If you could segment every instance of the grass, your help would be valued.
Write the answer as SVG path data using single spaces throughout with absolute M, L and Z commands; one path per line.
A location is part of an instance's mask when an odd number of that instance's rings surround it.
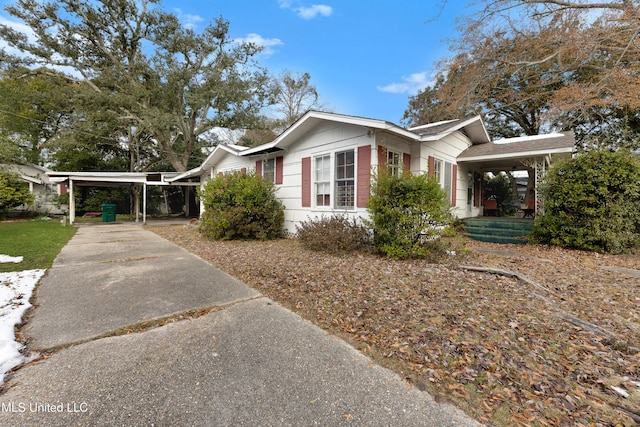
M 57 220 L 31 220 L 9 221 L 0 222 L 0 254 L 12 256 L 24 256 L 23 262 L 17 263 L 0 263 L 0 272 L 7 272 L 50 268 L 55 258 L 65 244 L 69 241 L 76 231 L 75 227 L 61 225 Z

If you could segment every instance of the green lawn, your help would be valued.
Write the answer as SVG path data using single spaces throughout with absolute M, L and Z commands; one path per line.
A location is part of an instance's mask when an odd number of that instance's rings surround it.
M 0 254 L 16 257 L 23 256 L 23 261 L 19 263 L 0 263 L 0 272 L 6 272 L 49 268 L 62 248 L 76 232 L 76 228 L 71 226 L 63 226 L 58 220 L 26 220 L 22 221 L 10 221 L 0 222 Z

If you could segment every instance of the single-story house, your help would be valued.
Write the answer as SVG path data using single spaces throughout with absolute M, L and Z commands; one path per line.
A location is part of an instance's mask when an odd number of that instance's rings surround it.
M 45 214 L 50 214 L 54 215 L 65 214 L 68 210 L 68 205 L 60 203 L 58 196 L 66 194 L 67 190 L 65 185 L 50 180 L 47 174 L 50 170 L 44 167 L 31 164 L 8 163 L 6 164 L 0 164 L 0 170 L 12 173 L 16 173 L 20 178 L 28 187 L 31 194 L 35 195 L 35 202 L 31 205 L 23 205 L 15 209 L 17 211 L 33 211 Z
M 252 171 L 275 184 L 278 197 L 285 205 L 285 229 L 294 233 L 296 224 L 311 218 L 339 213 L 363 218 L 368 216 L 366 208 L 370 193 L 372 171 L 385 166 L 395 175 L 408 171 L 414 174 L 425 173 L 436 178 L 449 195 L 453 213 L 459 218 L 483 215 L 482 185 L 484 172 L 507 170 L 534 170 L 538 183 L 546 169 L 557 157 L 571 157 L 575 145 L 572 133 L 560 133 L 492 142 L 480 116 L 439 122 L 406 129 L 387 121 L 314 111 L 309 111 L 270 143 L 250 148 L 233 145 L 219 145 L 199 167 L 168 179 L 172 183 L 199 181 L 201 186 L 218 176 L 234 171 Z

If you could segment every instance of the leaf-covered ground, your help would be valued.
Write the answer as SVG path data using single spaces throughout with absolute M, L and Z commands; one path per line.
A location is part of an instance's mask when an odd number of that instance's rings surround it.
M 192 226 L 151 227 L 156 233 L 180 245 L 322 327 L 350 342 L 355 347 L 441 400 L 448 400 L 488 425 L 629 426 L 640 424 L 640 278 L 634 270 L 640 270 L 640 257 L 629 255 L 610 256 L 535 245 L 499 245 L 463 240 L 464 249 L 436 263 L 422 260 L 394 260 L 367 253 L 334 255 L 306 250 L 295 239 L 266 242 L 219 242 L 204 240 Z M 474 270 L 468 267 L 487 267 L 517 273 L 517 277 Z

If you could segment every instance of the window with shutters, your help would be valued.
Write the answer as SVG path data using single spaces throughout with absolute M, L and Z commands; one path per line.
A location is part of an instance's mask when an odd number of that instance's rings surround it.
M 345 151 L 336 153 L 335 162 L 335 178 L 336 208 L 347 209 L 355 207 L 355 159 L 354 150 Z
M 331 206 L 331 163 L 329 155 L 315 157 L 314 168 L 314 181 L 316 201 L 316 206 Z
M 389 174 L 394 177 L 399 177 L 402 173 L 402 156 L 400 153 L 388 150 L 387 151 L 387 166 Z
M 275 183 L 275 159 L 271 158 L 273 159 L 266 159 L 262 161 L 262 178 L 267 181 L 273 183 Z

